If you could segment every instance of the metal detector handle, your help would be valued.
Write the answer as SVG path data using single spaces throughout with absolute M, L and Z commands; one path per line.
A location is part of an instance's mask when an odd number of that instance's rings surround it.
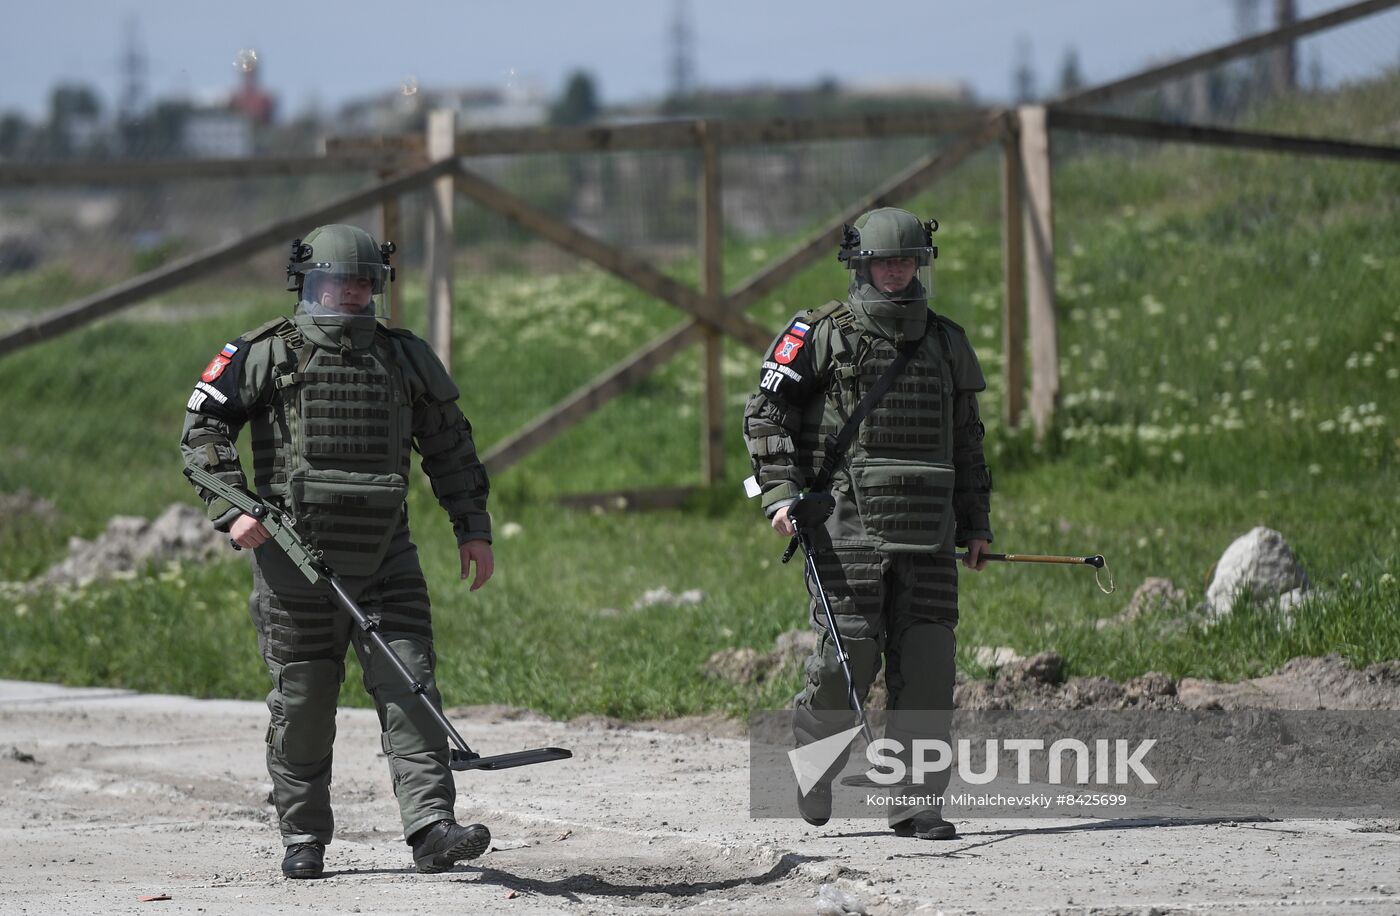
M 188 465 L 182 473 L 196 485 L 223 498 L 236 508 L 258 520 L 311 584 L 328 575 L 320 552 L 303 541 L 296 532 L 291 519 L 279 509 L 269 505 L 260 498 L 244 490 L 231 486 L 203 468 Z M 233 543 L 234 549 L 242 549 Z
M 824 491 L 809 491 L 798 496 L 788 507 L 788 517 L 799 533 L 791 538 L 782 558 L 784 565 L 788 562 L 801 544 L 802 530 L 820 527 L 833 514 L 835 506 L 834 498 L 831 493 Z

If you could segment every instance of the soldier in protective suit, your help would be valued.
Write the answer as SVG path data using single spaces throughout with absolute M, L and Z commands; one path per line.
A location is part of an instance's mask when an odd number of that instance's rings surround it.
M 379 323 L 393 244 L 380 245 L 362 228 L 329 224 L 293 243 L 286 288 L 299 294 L 294 316 L 271 321 L 226 344 L 204 371 L 189 399 L 181 442 L 185 463 L 201 466 L 235 487 L 247 486 L 234 443 L 241 428 L 250 424 L 256 494 L 290 512 L 301 535 L 322 552 L 326 561 L 437 705 L 429 596 L 407 522 L 406 492 L 411 448 L 416 449 L 459 542 L 463 580 L 475 565 L 474 591 L 493 574 L 487 477 L 475 451 L 470 427 L 457 404 L 459 390 L 427 344 L 412 333 Z M 329 795 L 336 710 L 347 646 L 353 643 L 377 711 L 405 836 L 419 872 L 438 872 L 485 852 L 491 835 L 480 823 L 462 827 L 454 821 L 455 792 L 446 735 L 382 656 L 318 586 L 311 586 L 277 546 L 261 523 L 201 489 L 213 525 L 253 555 L 251 614 L 272 682 L 266 756 L 284 849 L 283 872 L 289 878 L 319 878 L 334 825 Z
M 883 663 L 888 691 L 887 737 L 901 741 L 907 764 L 912 738 L 948 738 L 946 722 L 953 705 L 955 630 L 958 616 L 955 544 L 967 547 L 966 567 L 980 571 L 992 534 L 989 521 L 991 478 L 984 459 L 977 395 L 986 382 L 964 329 L 929 309 L 935 222 L 924 223 L 907 211 L 885 207 L 865 214 L 846 230 L 839 256 L 850 272 L 848 299 L 796 315 L 770 348 L 760 370 L 759 387 L 745 407 L 744 432 L 767 515 L 778 534 L 794 534 L 788 508 L 830 460 L 834 511 L 813 539 L 815 560 L 850 660 L 855 690 L 863 703 Z M 807 683 L 794 702 L 794 734 L 799 747 L 851 727 L 846 681 L 811 577 L 811 622 L 820 631 L 817 648 L 806 664 Z M 911 359 L 861 425 L 846 454 L 827 457 L 839 431 L 905 343 L 915 347 Z M 891 808 L 888 821 L 898 835 L 943 840 L 957 835 L 936 804 Z M 820 827 L 831 815 L 831 777 L 845 763 L 843 756 L 810 792 L 799 795 L 799 810 L 808 822 Z M 919 795 L 943 795 L 947 771 L 923 781 Z

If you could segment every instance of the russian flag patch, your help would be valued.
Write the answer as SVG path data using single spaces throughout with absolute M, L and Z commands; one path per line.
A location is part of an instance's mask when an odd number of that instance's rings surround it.
M 231 358 L 237 351 L 238 347 L 231 343 L 226 343 L 221 352 L 221 355 Z
M 788 333 L 799 338 L 804 337 L 810 326 L 803 322 L 799 321 L 795 321 Z

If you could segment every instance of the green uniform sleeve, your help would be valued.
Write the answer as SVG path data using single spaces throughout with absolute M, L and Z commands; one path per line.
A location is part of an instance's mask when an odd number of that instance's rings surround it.
M 958 392 L 954 399 L 954 465 L 955 471 L 954 504 L 956 520 L 956 543 L 964 547 L 969 539 L 982 539 L 990 542 L 993 538 L 990 522 L 991 473 L 985 461 L 983 442 L 985 430 L 980 418 L 976 395 L 971 392 Z
M 452 522 L 458 546 L 472 540 L 491 541 L 491 521 L 487 506 L 489 483 L 487 473 L 477 454 L 470 425 L 457 404 L 459 393 L 456 385 L 426 342 L 403 331 L 395 331 L 394 336 L 403 357 L 413 403 L 413 445 L 422 458 L 422 465 L 430 480 L 434 494 Z
M 977 393 L 986 389 L 985 377 L 965 331 L 956 323 L 940 317 L 946 338 L 947 353 L 951 357 L 953 380 L 953 462 L 955 471 L 954 508 L 956 525 L 955 540 L 958 546 L 965 546 L 970 539 L 981 539 L 990 542 L 993 538 L 990 522 L 991 473 L 986 463 L 983 443 L 985 428 L 980 418 Z
M 263 341 L 248 342 L 243 338 L 237 338 L 226 346 L 196 382 L 187 403 L 180 444 L 184 465 L 201 467 L 232 486 L 245 489 L 247 484 L 235 445 L 238 434 L 249 418 L 252 406 L 261 402 L 268 379 L 267 344 Z M 226 500 L 196 486 L 197 495 L 206 503 L 208 516 L 218 530 L 227 531 L 241 513 Z
M 823 323 L 808 327 L 805 313 L 794 317 L 770 347 L 760 368 L 758 391 L 747 401 L 743 422 L 743 432 L 755 475 L 761 489 L 761 503 L 766 515 L 771 517 L 784 505 L 799 495 L 808 483 L 796 460 L 796 442 L 801 429 L 803 408 L 812 396 L 821 397 L 819 356 Z

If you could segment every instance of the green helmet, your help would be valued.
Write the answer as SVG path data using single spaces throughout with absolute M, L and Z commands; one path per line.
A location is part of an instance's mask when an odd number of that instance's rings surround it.
M 914 257 L 919 266 L 928 265 L 931 259 L 936 258 L 937 250 L 932 244 L 932 234 L 939 227 L 936 220 L 921 221 L 912 213 L 898 208 L 881 208 L 864 213 L 854 224 L 845 226 L 838 259 L 853 269 L 863 266 L 860 261 L 871 258 Z
M 343 284 L 349 280 L 368 280 L 370 296 L 383 294 L 386 281 L 392 281 L 395 273 L 390 265 L 390 256 L 396 248 L 392 243 L 379 244 L 366 230 L 341 223 L 315 228 L 305 238 L 293 240 L 287 271 L 287 290 L 300 293 L 300 305 L 314 311 L 324 307 L 318 305 L 323 291 L 333 282 Z M 373 301 L 369 305 L 369 313 L 373 313 Z
M 849 299 L 851 303 L 918 316 L 921 324 L 923 311 L 932 291 L 932 261 L 937 257 L 937 249 L 932 244 L 932 234 L 939 226 L 935 220 L 923 221 L 908 211 L 894 208 L 881 208 L 862 214 L 854 224 L 845 226 L 838 258 L 850 270 Z

